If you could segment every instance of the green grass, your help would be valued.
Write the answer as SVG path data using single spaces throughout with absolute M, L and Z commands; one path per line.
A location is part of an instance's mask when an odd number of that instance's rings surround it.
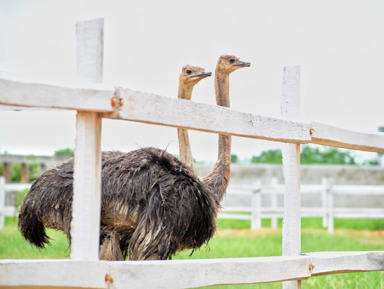
M 217 234 L 210 242 L 208 247 L 203 247 L 190 256 L 190 251 L 181 252 L 173 259 L 195 259 L 241 257 L 278 256 L 281 255 L 281 229 L 273 230 L 269 229 L 270 220 L 262 220 L 263 230 L 249 231 L 250 221 L 218 219 L 218 225 L 219 229 Z M 304 218 L 302 222 L 302 252 L 329 251 L 349 251 L 384 250 L 384 220 L 335 220 L 335 233 L 332 237 L 322 227 L 320 218 Z M 5 228 L 0 232 L 0 259 L 55 258 L 69 258 L 68 241 L 63 233 L 49 230 L 49 235 L 52 239 L 52 245 L 43 250 L 36 249 L 23 239 L 17 229 L 17 221 L 13 218 L 6 218 Z M 330 275 L 319 277 L 315 277 L 302 281 L 302 287 L 319 289 L 328 288 L 363 288 L 384 289 L 384 272 L 369 272 L 367 273 L 353 273 L 337 275 Z M 264 284 L 219 286 L 214 288 L 251 288 L 262 289 L 281 288 L 281 282 Z M 281 226 L 281 219 L 278 224 Z

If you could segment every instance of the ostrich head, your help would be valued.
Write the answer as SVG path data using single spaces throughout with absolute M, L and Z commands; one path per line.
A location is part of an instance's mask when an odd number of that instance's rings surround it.
M 229 74 L 240 68 L 245 67 L 250 67 L 250 63 L 246 62 L 240 61 L 240 59 L 234 56 L 230 55 L 224 55 L 219 58 L 217 65 L 217 68 L 220 72 L 224 73 Z
M 179 78 L 179 83 L 180 87 L 188 88 L 192 88 L 201 80 L 212 75 L 212 73 L 211 72 L 207 72 L 202 68 L 194 66 L 189 65 L 185 65 L 182 69 L 182 71 Z

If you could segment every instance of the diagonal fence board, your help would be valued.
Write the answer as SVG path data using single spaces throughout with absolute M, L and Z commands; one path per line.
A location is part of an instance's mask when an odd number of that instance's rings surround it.
M 354 272 L 383 271 L 384 271 L 384 251 L 371 251 L 339 252 L 335 251 L 333 252 L 317 252 L 305 254 L 311 258 L 311 263 L 314 265 L 312 273 L 312 276 L 319 276 L 324 275 L 345 273 Z
M 0 103 L 1 107 L 21 108 L 26 107 L 65 109 L 83 111 L 91 111 L 103 113 L 102 117 L 108 118 L 142 122 L 175 127 L 182 127 L 195 130 L 274 141 L 302 144 L 311 143 L 365 151 L 384 153 L 384 134 L 369 134 L 352 131 L 316 122 L 307 122 L 267 117 L 235 111 L 227 108 L 166 97 L 148 93 L 118 88 L 107 88 L 99 86 L 71 87 L 39 83 L 30 83 L 0 78 Z M 124 102 L 123 107 L 112 107 L 111 100 L 119 91 Z
M 384 134 L 374 134 L 362 133 L 339 128 L 333 126 L 320 123 L 316 122 L 311 122 L 311 126 L 313 130 L 311 142 L 315 144 L 325 145 L 349 149 L 360 150 L 374 152 L 384 153 Z
M 309 123 L 266 117 L 235 111 L 231 109 L 214 105 L 205 104 L 170 98 L 128 89 L 123 89 L 120 94 L 124 101 L 124 105 L 116 116 L 109 116 L 112 117 L 128 120 L 176 127 L 180 127 L 202 131 L 218 133 L 276 141 L 299 143 L 308 143 L 311 139 L 309 133 L 310 127 Z

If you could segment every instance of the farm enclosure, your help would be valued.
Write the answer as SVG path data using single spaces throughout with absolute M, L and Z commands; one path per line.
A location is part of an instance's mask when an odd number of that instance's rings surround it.
M 283 75 L 283 118 L 272 118 L 238 112 L 230 109 L 179 100 L 122 88 L 102 88 L 90 85 L 78 88 L 62 87 L 45 84 L 25 83 L 0 78 L 0 104 L 9 106 L 42 107 L 77 110 L 77 114 L 73 222 L 71 260 L 4 260 L 0 262 L 0 286 L 66 286 L 70 287 L 119 288 L 128 283 L 135 287 L 182 288 L 220 284 L 235 284 L 286 281 L 283 288 L 300 288 L 300 280 L 319 275 L 361 271 L 384 270 L 384 252 L 329 252 L 301 254 L 300 235 L 300 144 L 310 143 L 384 153 L 384 136 L 354 132 L 319 123 L 298 121 L 300 67 L 285 67 Z M 283 235 L 283 256 L 277 257 L 181 261 L 123 262 L 98 261 L 98 241 L 100 217 L 100 142 L 102 118 L 107 118 L 141 122 L 273 141 L 286 142 L 283 157 L 285 181 L 285 205 Z M 100 81 L 102 77 L 103 19 L 78 23 L 78 75 L 84 79 Z M 18 278 L 23 271 L 23 278 Z

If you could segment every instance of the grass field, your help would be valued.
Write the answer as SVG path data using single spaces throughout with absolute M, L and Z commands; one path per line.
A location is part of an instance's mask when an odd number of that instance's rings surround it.
M 174 259 L 194 259 L 242 257 L 277 256 L 281 255 L 281 219 L 279 229 L 273 230 L 268 228 L 269 220 L 263 220 L 263 229 L 254 231 L 249 230 L 250 225 L 249 221 L 218 219 L 218 225 L 219 229 L 216 235 L 210 242 L 208 247 L 203 247 L 191 256 L 189 251 L 179 253 Z M 329 251 L 349 251 L 384 250 L 384 220 L 336 220 L 335 225 L 336 230 L 333 236 L 328 235 L 326 230 L 321 228 L 321 218 L 304 218 L 302 222 L 302 252 Z M 49 231 L 49 235 L 52 239 L 52 245 L 43 251 L 34 248 L 22 238 L 16 227 L 17 220 L 13 218 L 6 218 L 5 228 L 0 232 L 0 259 L 38 258 L 69 258 L 70 253 L 67 239 L 61 232 Z M 379 272 L 339 274 L 311 278 L 302 282 L 302 288 L 361 288 L 384 289 L 384 271 Z M 264 284 L 220 286 L 214 288 L 282 288 L 281 283 Z

